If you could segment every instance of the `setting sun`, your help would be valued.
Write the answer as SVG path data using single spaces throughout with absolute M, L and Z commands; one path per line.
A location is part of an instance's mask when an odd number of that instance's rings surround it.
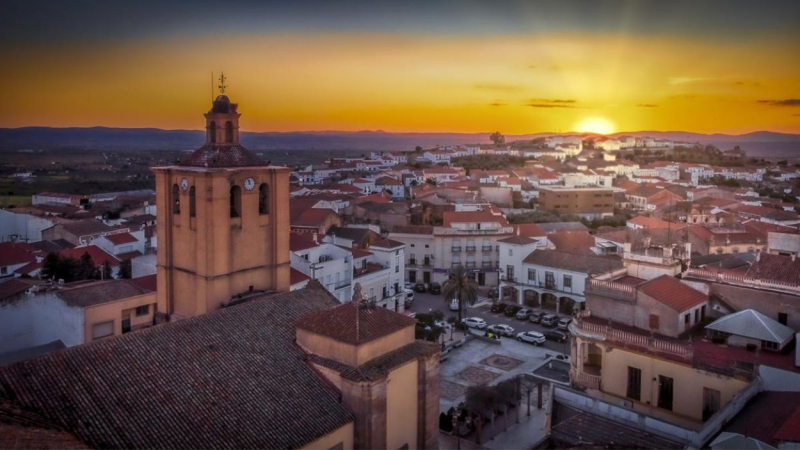
M 580 122 L 575 126 L 575 130 L 579 132 L 587 132 L 601 134 L 609 134 L 615 131 L 613 123 L 607 119 L 594 117 L 585 119 Z

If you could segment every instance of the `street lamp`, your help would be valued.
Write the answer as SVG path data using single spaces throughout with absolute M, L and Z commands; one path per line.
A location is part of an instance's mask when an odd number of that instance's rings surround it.
M 457 408 L 454 408 L 452 421 L 453 423 L 453 430 L 455 434 L 457 441 L 457 449 L 459 450 L 461 449 L 460 442 L 460 432 L 458 424 L 458 420 L 461 413 L 461 410 Z

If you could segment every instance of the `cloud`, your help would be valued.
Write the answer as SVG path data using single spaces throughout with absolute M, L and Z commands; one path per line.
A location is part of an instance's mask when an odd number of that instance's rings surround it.
M 524 87 L 518 85 L 497 83 L 484 83 L 482 84 L 475 85 L 475 88 L 481 90 L 490 90 L 497 91 L 512 92 L 521 91 Z
M 656 104 L 651 104 L 639 103 L 641 104 L 637 104 L 636 107 L 651 108 L 658 107 L 658 105 Z
M 500 103 L 496 102 L 494 103 L 490 103 L 489 106 L 496 107 L 506 106 L 506 104 L 504 103 Z
M 713 78 L 696 77 L 671 77 L 667 82 L 671 85 L 679 85 L 698 82 L 709 81 Z
M 537 108 L 574 108 L 575 100 L 569 99 L 531 99 L 525 106 Z
M 731 85 L 737 87 L 751 87 L 749 88 L 761 87 L 761 83 L 757 82 L 753 82 L 735 81 L 737 82 L 732 82 Z
M 782 100 L 757 100 L 758 103 L 766 104 L 772 106 L 781 106 L 796 107 L 800 107 L 800 99 L 784 99 Z

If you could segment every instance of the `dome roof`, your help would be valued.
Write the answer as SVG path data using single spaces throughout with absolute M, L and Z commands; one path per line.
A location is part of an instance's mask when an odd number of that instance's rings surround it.
M 236 113 L 238 105 L 230 102 L 229 98 L 225 95 L 218 95 L 214 101 L 210 113 L 214 113 L 231 114 Z

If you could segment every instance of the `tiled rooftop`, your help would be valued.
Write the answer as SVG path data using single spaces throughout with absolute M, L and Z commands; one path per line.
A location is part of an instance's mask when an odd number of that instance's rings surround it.
M 307 315 L 299 319 L 296 327 L 315 333 L 320 334 L 351 345 L 365 343 L 390 334 L 407 327 L 412 327 L 416 324 L 416 320 L 403 314 L 397 313 L 381 307 L 370 307 L 354 302 L 350 302 L 331 309 L 318 311 Z M 358 316 L 358 326 L 355 324 Z

